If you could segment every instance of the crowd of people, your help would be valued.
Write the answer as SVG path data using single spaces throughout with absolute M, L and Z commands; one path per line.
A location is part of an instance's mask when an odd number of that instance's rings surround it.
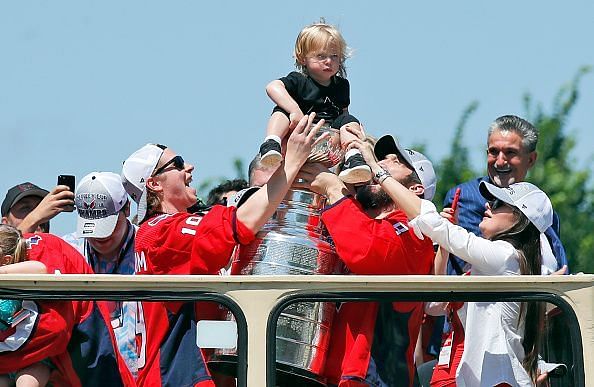
M 219 274 L 229 267 L 234 247 L 250 243 L 276 210 L 289 189 L 307 189 L 324 196 L 328 200 L 321 217 L 339 256 L 351 274 L 547 275 L 567 273 L 567 260 L 560 237 L 559 221 L 545 192 L 524 180 L 529 169 L 537 162 L 538 129 L 520 117 L 508 115 L 497 118 L 487 132 L 487 175 L 451 188 L 440 212 L 432 201 L 438 180 L 430 160 L 418 151 L 402 147 L 395 136 L 387 134 L 377 140 L 365 134 L 358 119 L 349 113 L 349 85 L 345 78 L 346 43 L 336 28 L 323 22 L 307 26 L 299 35 L 294 51 L 298 71 L 270 83 L 266 90 L 276 105 L 269 122 L 265 139 L 248 172 L 249 181 L 228 181 L 213 189 L 203 204 L 191 186 L 194 166 L 168 146 L 148 143 L 127 156 L 120 172 L 92 172 L 83 177 L 73 192 L 62 184 L 48 191 L 28 182 L 9 189 L 3 202 L 0 232 L 1 273 L 75 274 Z M 24 301 L 0 299 L 0 385 L 34 386 L 63 385 L 215 386 L 206 356 L 196 344 L 196 324 L 201 315 L 200 303 L 165 301 Z M 458 306 L 415 302 L 342 302 L 333 323 L 324 375 L 328 386 L 412 386 L 416 377 L 415 353 L 422 321 L 427 314 L 447 315 L 446 324 L 437 328 L 454 339 L 436 344 L 452 354 L 438 357 L 430 384 L 436 386 L 531 386 L 546 381 L 546 372 L 537 369 L 544 311 L 537 302 L 469 302 Z M 338 170 L 307 160 L 324 124 L 339 131 L 345 159 Z M 50 220 L 61 212 L 77 211 L 76 232 L 60 237 L 51 234 Z M 131 220 L 130 199 L 137 204 L 137 212 Z M 391 341 L 394 331 L 400 339 Z

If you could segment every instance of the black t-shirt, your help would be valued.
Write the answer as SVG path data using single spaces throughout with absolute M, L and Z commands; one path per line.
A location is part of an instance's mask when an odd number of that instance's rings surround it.
M 321 85 L 308 76 L 298 72 L 292 72 L 285 77 L 280 78 L 289 94 L 296 102 L 299 106 L 303 114 L 316 113 L 316 120 L 323 119 L 330 122 L 337 118 L 350 103 L 350 88 L 348 80 L 337 76 L 332 77 L 330 85 L 326 86 Z M 283 112 L 287 114 L 281 107 L 277 106 L 273 110 Z

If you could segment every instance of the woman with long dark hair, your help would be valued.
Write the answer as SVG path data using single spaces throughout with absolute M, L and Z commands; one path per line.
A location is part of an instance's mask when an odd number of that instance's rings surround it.
M 381 175 L 380 184 L 400 209 L 406 213 L 416 234 L 425 235 L 448 251 L 472 264 L 471 275 L 541 275 L 540 233 L 552 225 L 552 206 L 546 194 L 530 183 L 515 183 L 504 189 L 485 182 L 481 183 L 480 190 L 487 202 L 485 216 L 479 226 L 483 237 L 479 237 L 452 223 L 440 215 L 431 201 L 421 199 L 382 170 L 374 156 L 373 149 L 360 140 L 353 143 L 361 151 L 373 173 Z M 532 386 L 536 383 L 539 342 L 544 312 L 540 303 L 500 302 L 468 302 L 465 329 L 464 352 L 456 373 L 457 386 Z

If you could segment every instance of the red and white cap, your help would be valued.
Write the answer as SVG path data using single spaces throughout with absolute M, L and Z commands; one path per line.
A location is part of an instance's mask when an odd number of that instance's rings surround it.
M 519 209 L 536 227 L 542 234 L 552 225 L 553 219 L 553 214 L 552 205 L 547 195 L 536 186 L 530 183 L 526 182 L 515 183 L 506 188 L 499 187 L 487 182 L 482 181 L 479 187 L 481 194 L 488 200 L 498 199 Z
M 78 214 L 76 233 L 78 237 L 106 238 L 112 234 L 116 226 L 120 210 L 122 209 L 127 202 L 128 198 L 123 186 L 119 175 L 109 172 L 92 172 L 84 177 L 78 185 L 75 194 L 75 202 Z
M 164 151 L 165 147 L 152 144 L 147 144 L 136 151 L 125 160 L 122 169 L 121 180 L 126 191 L 130 196 L 138 205 L 137 213 L 138 221 L 141 222 L 145 218 L 147 207 L 146 198 L 147 194 L 146 185 L 146 181 L 152 174 L 161 156 Z

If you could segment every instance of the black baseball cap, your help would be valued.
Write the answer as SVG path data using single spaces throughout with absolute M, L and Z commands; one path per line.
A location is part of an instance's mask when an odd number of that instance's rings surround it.
M 50 192 L 37 186 L 29 182 L 25 182 L 17 185 L 9 189 L 2 203 L 1 208 L 1 215 L 5 217 L 13 206 L 15 204 L 22 199 L 29 196 L 35 196 L 43 198 Z

